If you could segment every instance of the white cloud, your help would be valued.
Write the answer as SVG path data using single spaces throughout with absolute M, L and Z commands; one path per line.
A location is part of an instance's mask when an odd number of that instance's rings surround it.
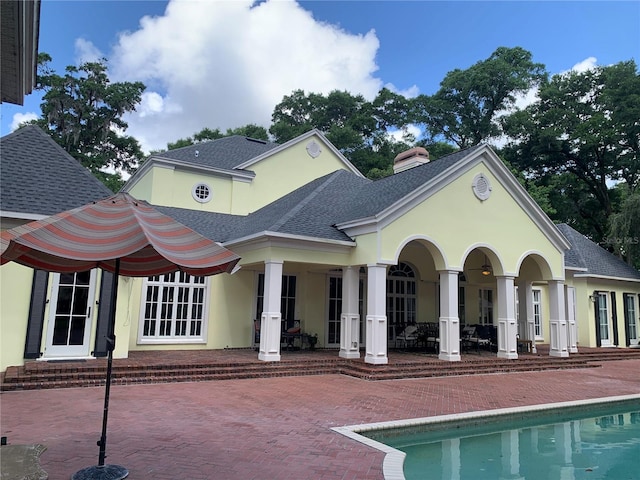
M 23 123 L 38 119 L 40 115 L 33 112 L 27 112 L 25 113 L 15 113 L 12 118 L 12 121 L 10 125 L 10 130 L 15 131 Z
M 571 71 L 579 73 L 583 73 L 587 71 L 592 70 L 598 66 L 596 64 L 597 60 L 595 57 L 589 57 L 584 60 L 574 65 L 571 69 Z
M 420 92 L 419 87 L 415 84 L 408 88 L 403 90 L 398 89 L 393 83 L 388 83 L 383 86 L 389 90 L 394 93 L 401 95 L 407 98 L 413 98 L 418 96 Z
M 171 0 L 163 16 L 142 18 L 138 31 L 122 33 L 110 58 L 110 76 L 113 81 L 142 81 L 148 87 L 140 111 L 128 116 L 129 128 L 127 133 L 139 139 L 145 150 L 165 148 L 168 142 L 189 136 L 205 127 L 225 129 L 255 123 L 269 127 L 274 106 L 295 89 L 325 94 L 335 89 L 346 90 L 373 99 L 382 86 L 381 80 L 374 76 L 377 69 L 375 57 L 380 44 L 373 30 L 361 35 L 351 34 L 335 26 L 320 22 L 293 0 L 269 0 L 254 6 L 251 0 L 238 0 L 231 2 L 179 1 Z
M 105 57 L 105 56 L 92 42 L 87 40 L 83 38 L 77 38 L 75 41 L 75 60 L 78 65 L 89 62 L 95 62 Z
M 405 142 L 412 143 L 416 139 L 420 138 L 423 132 L 418 126 L 413 124 L 408 124 L 405 128 L 396 130 L 388 131 L 387 134 L 390 139 L 395 142 Z

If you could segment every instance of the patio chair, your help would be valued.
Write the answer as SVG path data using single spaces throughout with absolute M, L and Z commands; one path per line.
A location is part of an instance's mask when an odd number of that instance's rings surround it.
M 414 345 L 418 340 L 418 325 L 407 325 L 401 333 L 396 336 L 395 343 L 396 349 L 398 346 L 398 342 L 402 343 L 402 348 L 407 348 L 410 344 Z
M 300 320 L 288 321 L 283 321 L 283 326 L 288 327 L 281 333 L 282 339 L 282 343 L 286 343 L 286 350 L 292 350 L 297 349 L 294 344 L 296 339 L 300 339 L 300 349 L 302 346 L 302 342 L 303 334 Z
M 439 350 L 439 328 L 438 323 L 434 322 L 428 322 L 424 333 L 425 337 L 424 336 L 425 348 L 428 349 L 433 349 L 437 351 Z

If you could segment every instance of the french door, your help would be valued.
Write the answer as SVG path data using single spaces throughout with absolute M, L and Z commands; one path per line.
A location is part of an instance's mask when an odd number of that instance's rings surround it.
M 596 316 L 600 340 L 600 346 L 606 347 L 612 345 L 610 331 L 610 326 L 608 308 L 608 297 L 606 292 L 598 292 L 596 295 Z
M 640 315 L 635 301 L 636 299 L 634 295 L 623 293 L 624 305 L 624 316 L 626 325 L 627 343 L 629 345 L 637 345 L 640 343 L 639 338 L 638 323 Z
M 96 270 L 84 272 L 63 274 L 53 274 L 53 280 L 44 357 L 79 357 L 88 356 L 90 352 L 90 340 L 92 323 L 93 303 L 95 296 Z

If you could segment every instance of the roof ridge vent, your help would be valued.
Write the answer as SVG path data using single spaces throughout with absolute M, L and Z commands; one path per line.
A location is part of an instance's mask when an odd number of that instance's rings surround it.
M 417 146 L 398 154 L 394 159 L 394 174 L 407 170 L 416 166 L 430 162 L 428 151 L 423 147 Z

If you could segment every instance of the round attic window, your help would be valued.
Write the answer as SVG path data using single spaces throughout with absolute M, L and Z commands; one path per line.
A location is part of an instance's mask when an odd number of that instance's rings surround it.
M 195 200 L 200 203 L 205 203 L 210 201 L 212 197 L 212 190 L 207 184 L 203 183 L 197 183 L 192 189 L 192 195 Z
M 492 188 L 488 178 L 482 173 L 478 173 L 474 178 L 472 186 L 473 191 L 475 195 L 479 200 L 483 201 L 489 198 Z

